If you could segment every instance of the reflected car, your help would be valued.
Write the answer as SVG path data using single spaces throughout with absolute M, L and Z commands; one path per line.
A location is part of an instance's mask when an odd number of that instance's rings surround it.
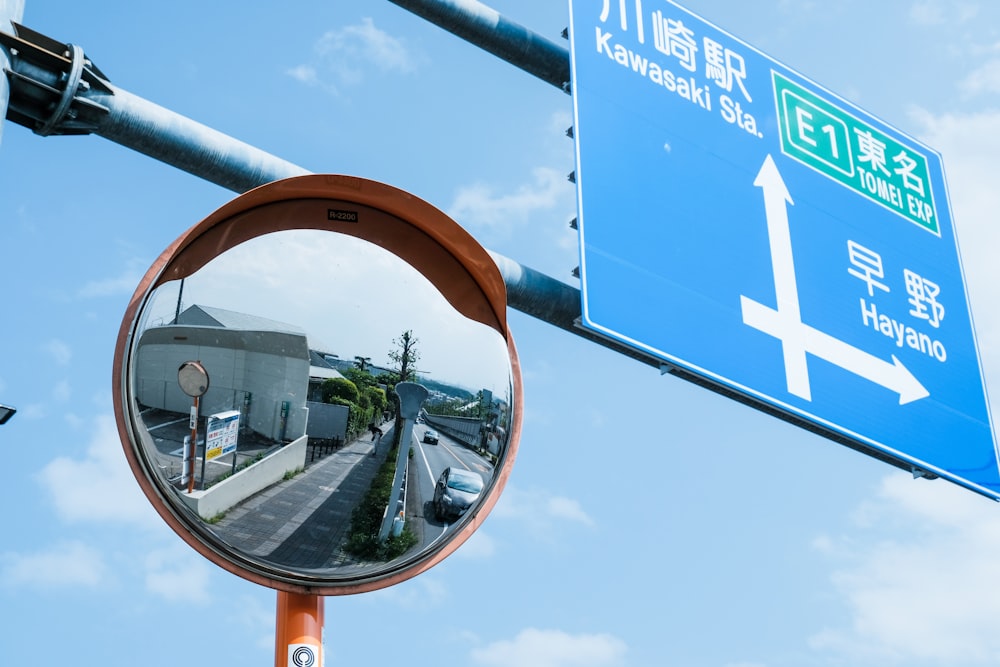
M 425 430 L 422 441 L 426 443 L 438 444 L 439 436 L 436 430 L 429 428 Z
M 483 481 L 481 476 L 475 472 L 459 468 L 449 467 L 444 470 L 437 482 L 434 493 L 433 502 L 436 519 L 441 520 L 453 520 L 462 516 L 478 499 L 483 489 Z

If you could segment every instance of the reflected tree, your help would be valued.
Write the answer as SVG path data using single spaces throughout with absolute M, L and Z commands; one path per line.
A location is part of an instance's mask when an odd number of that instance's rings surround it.
M 345 378 L 331 378 L 324 381 L 321 385 L 321 393 L 323 402 L 328 403 L 338 403 L 338 399 L 348 403 L 355 404 L 359 402 L 360 393 L 356 384 L 349 379 Z
M 342 375 L 355 384 L 359 391 L 363 391 L 368 388 L 377 386 L 378 382 L 377 378 L 370 372 L 359 367 L 352 367 L 342 371 Z
M 399 382 L 415 381 L 417 370 L 414 365 L 420 357 L 415 345 L 420 341 L 413 335 L 412 330 L 406 330 L 397 338 L 393 340 L 394 348 L 388 352 L 389 359 L 395 364 Z

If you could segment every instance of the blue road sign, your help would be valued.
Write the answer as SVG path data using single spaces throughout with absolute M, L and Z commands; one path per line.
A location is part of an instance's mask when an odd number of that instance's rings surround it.
M 696 375 L 724 390 L 899 466 L 940 476 L 1000 500 L 998 458 L 940 155 L 669 0 L 570 0 L 571 39 L 584 326 Z

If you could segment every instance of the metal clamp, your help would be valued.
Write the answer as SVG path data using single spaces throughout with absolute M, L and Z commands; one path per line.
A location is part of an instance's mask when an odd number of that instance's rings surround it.
M 12 22 L 13 34 L 0 31 L 0 45 L 10 52 L 10 65 L 4 70 L 11 83 L 7 119 L 31 129 L 41 136 L 83 134 L 92 133 L 109 111 L 100 98 L 114 93 L 105 76 L 86 56 L 81 47 L 59 42 L 19 24 Z
M 79 45 L 68 44 L 71 57 L 70 71 L 65 76 L 65 84 L 60 98 L 48 119 L 43 122 L 35 131 L 40 135 L 45 136 L 51 135 L 55 129 L 65 118 L 76 95 L 77 90 L 81 82 L 84 65 L 84 51 Z

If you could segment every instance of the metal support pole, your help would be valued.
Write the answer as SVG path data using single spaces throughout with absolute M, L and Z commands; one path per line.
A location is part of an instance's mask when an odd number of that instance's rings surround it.
M 663 370 L 663 361 L 581 327 L 582 308 L 580 290 L 492 251 L 488 251 L 498 267 L 506 285 L 508 305 L 517 310 L 643 363 Z
M 275 646 L 275 667 L 303 666 L 322 667 L 323 663 L 322 644 L 322 633 L 324 622 L 324 598 L 314 595 L 284 592 L 279 590 L 277 594 Z
M 7 79 L 11 84 L 11 98 L 7 118 L 44 136 L 96 134 L 231 190 L 241 193 L 268 182 L 310 173 L 305 169 L 114 86 L 78 46 L 59 42 L 20 25 L 14 25 L 13 32 L 1 31 L 0 44 L 18 52 L 11 60 Z
M 111 95 L 95 94 L 95 101 L 107 107 L 108 115 L 93 132 L 98 135 L 233 191 L 241 193 L 276 180 L 311 173 L 305 169 L 116 87 Z
M 395 4 L 441 27 L 560 89 L 569 92 L 570 66 L 568 49 L 504 17 L 500 13 L 476 0 L 389 0 Z

